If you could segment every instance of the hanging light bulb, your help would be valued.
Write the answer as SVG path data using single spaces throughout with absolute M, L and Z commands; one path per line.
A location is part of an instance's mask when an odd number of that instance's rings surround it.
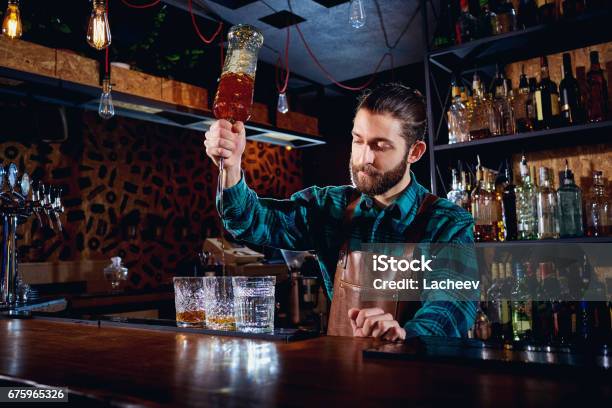
M 106 77 L 103 81 L 102 93 L 100 99 L 98 113 L 100 117 L 106 120 L 112 118 L 115 113 L 114 107 L 112 102 L 110 77 Z
M 278 99 L 277 108 L 278 112 L 282 113 L 283 114 L 287 113 L 289 110 L 289 106 L 287 98 L 285 93 L 280 93 Z
M 352 27 L 356 29 L 363 27 L 366 23 L 366 16 L 365 11 L 362 0 L 351 0 L 349 8 L 349 21 Z
M 111 44 L 111 35 L 108 20 L 107 11 L 105 3 L 105 0 L 93 0 L 93 7 L 88 26 L 87 35 L 87 41 L 90 46 L 98 50 L 106 48 Z
M 19 4 L 19 0 L 9 0 L 2 26 L 2 34 L 12 39 L 19 39 L 22 35 L 22 24 L 20 15 Z

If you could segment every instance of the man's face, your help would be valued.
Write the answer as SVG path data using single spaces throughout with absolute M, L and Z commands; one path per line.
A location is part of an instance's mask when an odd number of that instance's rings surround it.
M 383 194 L 399 183 L 406 173 L 408 164 L 407 157 L 407 148 L 405 139 L 401 135 L 401 122 L 387 114 L 375 114 L 366 109 L 360 109 L 355 116 L 352 134 L 352 147 L 350 165 L 351 179 L 356 188 L 362 193 L 372 196 Z

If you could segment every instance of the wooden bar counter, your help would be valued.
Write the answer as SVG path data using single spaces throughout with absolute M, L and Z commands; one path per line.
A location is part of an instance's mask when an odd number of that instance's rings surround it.
M 554 406 L 567 405 L 579 407 L 586 403 L 590 406 L 609 406 L 612 396 L 612 383 L 608 374 L 587 376 L 553 372 L 546 374 L 442 362 L 408 361 L 363 358 L 362 351 L 375 344 L 375 340 L 365 339 L 322 337 L 290 343 L 166 331 L 100 326 L 94 322 L 88 324 L 32 319 L 4 319 L 0 320 L 0 380 L 20 379 L 50 386 L 63 387 L 105 403 L 150 406 L 279 406 L 415 406 Z

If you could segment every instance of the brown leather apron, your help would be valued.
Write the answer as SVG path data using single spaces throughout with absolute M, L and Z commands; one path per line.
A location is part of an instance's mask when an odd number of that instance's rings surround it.
M 346 238 L 340 250 L 334 281 L 334 288 L 327 334 L 334 336 L 353 336 L 353 332 L 348 315 L 349 308 L 368 308 L 379 307 L 387 313 L 391 313 L 401 326 L 412 318 L 420 306 L 420 292 L 412 289 L 407 293 L 413 293 L 413 299 L 399 301 L 398 293 L 382 296 L 383 300 L 363 301 L 362 296 L 366 290 L 373 291 L 373 287 L 366 287 L 361 281 L 365 274 L 366 253 L 362 251 L 349 251 L 350 225 L 356 207 L 360 200 L 359 196 L 346 207 L 344 215 Z M 407 247 L 403 258 L 408 259 L 412 257 L 415 243 L 421 242 L 427 222 L 430 217 L 430 209 L 438 197 L 428 193 L 424 198 L 413 221 L 408 227 L 404 234 Z M 420 281 L 421 277 L 413 276 Z

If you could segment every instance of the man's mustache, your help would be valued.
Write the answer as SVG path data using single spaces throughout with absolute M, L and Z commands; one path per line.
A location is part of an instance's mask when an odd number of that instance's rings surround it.
M 367 175 L 370 176 L 376 176 L 381 174 L 381 172 L 376 169 L 373 165 L 369 164 L 364 164 L 366 165 L 358 166 L 354 166 L 354 169 L 355 173 L 361 171 Z

